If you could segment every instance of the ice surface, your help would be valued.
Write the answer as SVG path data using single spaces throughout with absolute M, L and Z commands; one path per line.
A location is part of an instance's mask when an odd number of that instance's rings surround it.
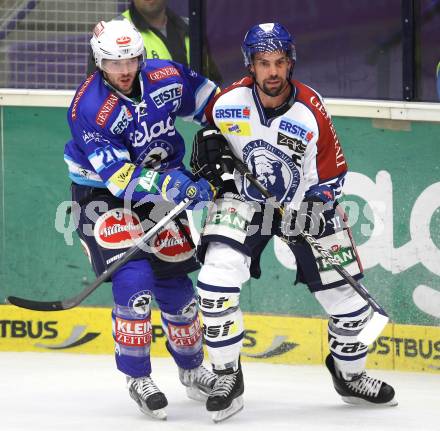
M 170 359 L 153 358 L 153 379 L 169 399 L 168 420 L 163 422 L 156 421 L 142 414 L 128 394 L 124 376 L 116 370 L 112 356 L 42 353 L 0 353 L 0 411 L 1 415 L 0 430 L 5 431 L 27 430 L 124 431 L 182 431 L 218 429 L 225 431 L 263 430 L 268 431 L 336 430 L 341 431 L 380 430 L 440 430 L 440 374 L 410 373 L 372 370 L 371 375 L 382 378 L 395 387 L 399 406 L 390 408 L 364 408 L 345 405 L 334 391 L 328 371 L 322 366 L 291 366 L 243 362 L 243 369 L 245 381 L 244 411 L 220 424 L 214 424 L 203 404 L 187 399 L 184 388 L 179 381 L 176 367 Z

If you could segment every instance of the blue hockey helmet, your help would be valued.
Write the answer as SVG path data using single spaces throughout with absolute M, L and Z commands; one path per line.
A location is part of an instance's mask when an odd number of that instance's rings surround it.
M 296 52 L 293 37 L 285 27 L 278 23 L 264 23 L 253 26 L 246 34 L 242 46 L 242 51 L 246 68 L 252 63 L 252 55 L 258 52 L 264 52 L 285 51 L 287 56 L 295 63 L 296 59 Z

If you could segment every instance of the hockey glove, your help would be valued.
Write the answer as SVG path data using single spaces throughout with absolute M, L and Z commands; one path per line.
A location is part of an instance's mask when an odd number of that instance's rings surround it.
M 285 212 L 281 222 L 281 227 L 282 239 L 286 242 L 297 242 L 300 238 L 299 236 L 301 232 L 309 233 L 315 237 L 319 237 L 324 233 L 326 224 L 325 218 L 323 212 L 328 209 L 326 204 L 320 200 L 309 196 L 302 201 L 298 210 L 287 209 Z
M 158 187 L 163 199 L 178 204 L 186 198 L 190 198 L 193 202 L 187 209 L 201 208 L 213 199 L 215 195 L 215 189 L 210 183 L 203 178 L 197 181 L 194 181 L 183 172 L 179 170 L 171 170 L 162 174 L 161 173 L 158 183 Z
M 194 174 L 198 176 L 206 179 L 212 184 L 217 187 L 222 186 L 223 182 L 220 176 L 226 172 L 232 173 L 234 169 L 232 158 L 233 156 L 229 148 L 227 141 L 217 128 L 209 126 L 198 131 L 194 138 L 190 165 Z

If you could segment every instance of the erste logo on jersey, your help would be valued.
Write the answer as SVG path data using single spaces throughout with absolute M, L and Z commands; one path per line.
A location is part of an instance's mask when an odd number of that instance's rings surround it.
M 129 124 L 133 119 L 132 115 L 128 108 L 124 105 L 121 108 L 120 112 L 117 117 L 113 123 L 110 127 L 110 131 L 114 134 L 120 134 L 127 128 Z
M 182 96 L 183 85 L 179 83 L 174 83 L 161 88 L 151 93 L 150 92 L 150 97 L 153 101 L 157 108 L 161 108 L 167 103 L 181 98 Z
M 176 68 L 172 66 L 168 66 L 163 68 L 157 69 L 147 74 L 148 79 L 153 82 L 165 79 L 174 76 L 181 76 Z
M 281 150 L 262 140 L 256 140 L 247 144 L 243 149 L 243 160 L 260 184 L 264 187 L 275 197 L 278 202 L 291 201 L 297 190 L 300 180 L 300 174 L 295 164 L 290 156 Z M 265 199 L 243 176 L 242 181 L 242 189 L 245 195 L 250 199 L 255 201 L 264 202 Z
M 312 140 L 314 136 L 314 132 L 302 124 L 294 121 L 286 117 L 282 117 L 280 122 L 279 129 L 291 135 L 300 137 L 301 138 L 308 142 Z
M 242 105 L 231 105 L 229 106 L 222 106 L 215 109 L 214 115 L 216 119 L 231 119 L 250 120 L 250 107 Z

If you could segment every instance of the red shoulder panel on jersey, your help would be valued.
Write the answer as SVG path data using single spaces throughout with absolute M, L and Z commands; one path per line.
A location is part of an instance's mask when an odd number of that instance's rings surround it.
M 317 169 L 320 180 L 330 179 L 340 175 L 347 171 L 347 165 L 340 142 L 330 116 L 327 112 L 322 100 L 314 90 L 298 81 L 292 80 L 293 83 L 297 89 L 297 100 L 307 106 L 314 115 L 319 127 L 319 138 L 317 144 Z
M 215 103 L 219 97 L 232 90 L 239 87 L 251 87 L 254 82 L 253 78 L 250 76 L 246 76 L 240 80 L 233 83 L 228 87 L 224 89 L 213 98 L 208 104 L 205 109 L 205 115 L 209 124 L 214 125 L 214 122 L 212 114 L 212 110 Z

